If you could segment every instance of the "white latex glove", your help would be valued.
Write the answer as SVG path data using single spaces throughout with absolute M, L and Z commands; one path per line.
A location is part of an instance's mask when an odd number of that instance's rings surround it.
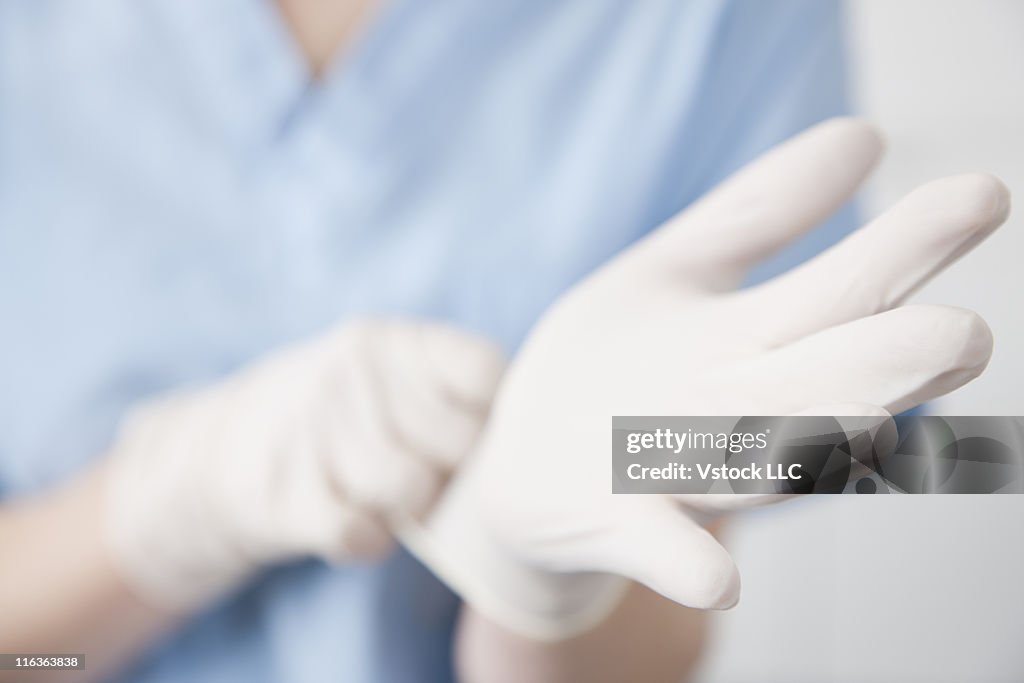
M 497 622 L 534 638 L 563 638 L 590 627 L 614 606 L 626 579 L 635 580 L 680 603 L 699 608 L 728 608 L 739 599 L 739 577 L 729 553 L 694 519 L 693 506 L 728 504 L 729 496 L 686 496 L 685 502 L 663 495 L 612 495 L 611 417 L 615 415 L 758 415 L 821 414 L 820 405 L 856 404 L 842 411 L 867 414 L 903 411 L 966 384 L 983 370 L 993 344 L 986 324 L 972 311 L 940 306 L 897 306 L 913 291 L 988 235 L 1008 215 L 1008 194 L 1000 182 L 984 174 L 952 177 L 924 185 L 861 230 L 805 264 L 760 286 L 733 292 L 751 265 L 823 220 L 849 198 L 878 159 L 882 146 L 876 131 L 861 121 L 842 119 L 824 123 L 791 140 L 751 164 L 685 212 L 575 286 L 541 318 L 505 377 L 481 442 L 425 521 L 407 523 L 402 539 L 474 607 Z
M 419 514 L 431 504 L 450 471 L 475 442 L 504 364 L 500 352 L 488 342 L 443 326 L 420 323 L 369 321 L 347 324 L 318 339 L 276 353 L 214 386 L 152 401 L 129 414 L 108 462 L 105 538 L 116 569 L 143 599 L 173 610 L 189 610 L 213 598 L 266 564 L 313 554 L 333 561 L 378 558 L 393 542 L 387 522 L 396 514 Z

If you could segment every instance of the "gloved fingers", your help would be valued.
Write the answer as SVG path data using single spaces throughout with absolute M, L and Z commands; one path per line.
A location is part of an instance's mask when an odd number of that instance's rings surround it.
M 793 416 L 817 416 L 834 418 L 845 432 L 852 461 L 850 479 L 871 474 L 873 467 L 878 467 L 884 459 L 894 451 L 898 437 L 897 427 L 891 413 L 881 406 L 865 403 L 847 403 L 823 404 L 795 412 Z
M 981 173 L 944 178 L 918 188 L 866 226 L 807 263 L 762 285 L 737 295 L 752 324 L 758 326 L 766 343 L 775 346 L 828 327 L 892 308 L 975 246 L 1006 220 L 1011 200 L 1007 188 L 996 178 Z
M 495 345 L 479 337 L 440 325 L 386 321 L 361 322 L 353 333 L 361 338 L 352 342 L 357 349 L 354 362 L 340 382 L 349 385 L 337 388 L 355 397 L 348 409 L 353 410 L 361 427 L 380 435 L 381 449 L 390 448 L 427 461 L 438 468 L 451 469 L 471 449 L 485 421 L 490 401 L 504 369 L 503 357 Z
M 895 425 L 889 412 L 880 406 L 852 402 L 847 403 L 822 404 L 793 412 L 790 417 L 825 417 L 834 418 L 839 428 L 844 430 L 854 451 L 851 456 L 856 464 L 868 462 L 874 452 L 871 447 L 880 443 L 895 445 Z M 759 493 L 746 494 L 734 493 L 717 493 L 713 494 L 676 494 L 672 496 L 674 500 L 707 517 L 700 522 L 707 523 L 717 515 L 786 501 L 797 494 Z M 858 472 L 867 469 L 862 464 Z
M 324 454 L 328 471 L 344 498 L 363 509 L 371 511 L 385 518 L 398 513 L 416 517 L 429 510 L 442 489 L 447 478 L 445 473 L 426 461 L 409 455 L 387 443 L 365 434 L 363 438 L 346 438 L 342 448 L 334 448 Z
M 419 334 L 420 352 L 423 367 L 432 377 L 436 386 L 456 405 L 463 405 L 486 412 L 490 404 L 505 369 L 506 360 L 502 351 L 494 342 L 481 336 L 445 325 L 430 323 L 420 323 L 415 326 Z
M 331 440 L 330 406 L 319 405 L 291 417 L 294 427 L 290 438 L 275 440 L 279 445 L 262 458 L 249 457 L 258 447 L 259 433 L 237 443 L 235 449 L 220 452 L 218 457 L 208 459 L 201 465 L 222 481 L 230 476 L 229 484 L 211 492 L 210 506 L 245 512 L 244 523 L 236 525 L 232 533 L 241 538 L 248 538 L 247 547 L 267 550 L 268 558 L 249 558 L 268 562 L 277 557 L 299 554 L 313 554 L 329 560 L 381 557 L 393 546 L 392 534 L 368 507 L 360 505 L 333 472 L 331 459 L 338 450 L 338 444 Z M 342 445 L 349 449 L 356 445 L 350 441 Z
M 639 582 L 677 603 L 700 609 L 728 609 L 738 601 L 740 589 L 739 574 L 729 553 L 711 534 L 692 519 L 669 498 L 657 496 L 638 496 L 622 506 L 606 539 L 606 546 L 598 561 L 597 570 L 620 575 Z
M 363 362 L 348 364 L 335 380 L 336 386 L 323 400 L 306 407 L 303 426 L 296 433 L 310 441 L 314 457 L 305 459 L 315 462 L 321 478 L 330 482 L 335 498 L 382 516 L 398 511 L 414 515 L 428 508 L 435 499 L 446 478 L 446 473 L 403 441 L 387 414 L 389 404 L 385 394 L 389 390 L 379 377 L 371 361 L 361 356 Z
M 777 406 L 774 410 L 789 412 L 806 406 L 832 402 L 854 402 L 881 406 L 893 413 L 901 412 L 948 393 L 971 381 L 983 371 L 991 355 L 992 335 L 984 321 L 974 312 L 954 307 L 926 305 L 902 307 L 827 329 L 781 348 L 758 355 L 739 363 L 728 371 L 750 405 Z
M 281 505 L 279 511 L 284 529 L 280 537 L 294 546 L 290 551 L 302 553 L 311 553 L 331 562 L 350 562 L 352 558 L 377 559 L 384 557 L 395 545 L 394 537 L 384 520 L 376 513 L 358 505 L 322 483 L 318 486 L 303 489 L 306 495 L 300 500 L 289 501 L 289 505 Z M 321 479 L 328 479 L 320 472 Z
M 446 326 L 422 323 L 418 328 L 419 336 L 417 349 L 401 356 L 409 360 L 407 376 L 399 376 L 400 365 L 389 376 L 393 383 L 391 395 L 409 401 L 409 406 L 394 404 L 394 423 L 407 442 L 414 444 L 437 466 L 450 470 L 472 449 L 483 427 L 506 364 L 504 355 L 495 344 L 481 337 Z
M 327 559 L 379 556 L 391 548 L 392 536 L 386 524 L 389 516 L 398 512 L 414 516 L 431 507 L 444 482 L 446 473 L 405 442 L 402 433 L 390 422 L 394 395 L 419 380 L 416 367 L 404 371 L 384 362 L 388 357 L 401 365 L 400 354 L 416 354 L 415 348 L 402 348 L 405 340 L 418 334 L 388 323 L 367 322 L 347 327 L 341 340 L 345 360 L 324 366 L 326 390 L 318 393 L 316 401 L 280 402 L 279 410 L 291 410 L 294 413 L 287 420 L 291 433 L 287 439 L 278 439 L 280 446 L 273 458 L 255 459 L 233 468 L 247 475 L 236 478 L 234 489 L 244 488 L 248 480 L 268 488 L 265 491 L 251 491 L 246 500 L 262 500 L 264 519 L 278 529 L 270 536 L 292 546 L 284 550 L 312 552 Z M 420 410 L 415 400 L 396 395 L 401 402 L 396 409 Z M 407 378 L 399 387 L 392 386 L 391 371 Z M 273 415 L 258 417 L 258 424 L 274 424 Z M 258 446 L 254 444 L 233 456 L 237 460 Z M 337 345 L 327 347 L 326 353 L 337 353 Z M 287 395 L 289 384 L 279 383 Z
M 738 284 L 748 269 L 800 235 L 816 226 L 844 204 L 862 183 L 882 154 L 883 144 L 878 131 L 865 121 L 849 118 L 836 118 L 817 125 L 776 147 L 739 171 L 634 248 L 628 258 L 642 269 L 684 274 L 689 279 L 713 290 L 731 289 Z

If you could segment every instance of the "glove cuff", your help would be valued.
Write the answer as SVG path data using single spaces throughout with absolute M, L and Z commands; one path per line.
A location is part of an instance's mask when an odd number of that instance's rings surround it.
M 603 621 L 620 603 L 630 582 L 621 576 L 596 572 L 558 572 L 532 566 L 509 554 L 479 519 L 479 505 L 470 505 L 464 496 L 473 495 L 468 491 L 459 490 L 462 481 L 452 483 L 437 507 L 425 520 L 405 518 L 393 522 L 396 534 L 402 543 L 445 583 L 484 616 L 512 631 L 534 640 L 559 641 L 584 633 Z

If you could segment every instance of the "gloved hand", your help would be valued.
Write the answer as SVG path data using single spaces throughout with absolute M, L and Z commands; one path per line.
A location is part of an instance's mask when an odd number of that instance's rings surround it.
M 614 606 L 626 580 L 638 581 L 681 604 L 702 608 L 728 608 L 739 599 L 739 577 L 729 553 L 694 519 L 693 507 L 729 505 L 729 496 L 613 495 L 610 451 L 612 415 L 757 415 L 822 414 L 820 407 L 845 403 L 835 413 L 880 414 L 903 411 L 963 385 L 983 371 L 993 343 L 987 325 L 973 312 L 942 306 L 898 306 L 912 292 L 988 235 L 1008 214 L 1008 194 L 1000 182 L 983 174 L 952 177 L 924 185 L 861 230 L 810 261 L 760 286 L 733 291 L 752 264 L 820 222 L 847 200 L 878 159 L 882 143 L 872 127 L 855 120 L 834 120 L 813 128 L 760 158 L 673 220 L 572 288 L 538 321 L 505 377 L 477 451 L 465 462 L 430 515 L 422 521 L 407 520 L 400 537 L 475 608 L 501 624 L 535 638 L 560 639 L 589 628 Z
M 278 352 L 214 386 L 154 400 L 129 414 L 106 465 L 105 539 L 115 568 L 143 599 L 173 610 L 188 610 L 209 601 L 266 564 L 312 554 L 334 561 L 369 559 L 385 553 L 393 541 L 388 523 L 394 514 L 419 514 L 431 504 L 453 467 L 475 442 L 504 365 L 500 351 L 481 339 L 436 324 L 366 321 L 347 324 L 318 339 Z

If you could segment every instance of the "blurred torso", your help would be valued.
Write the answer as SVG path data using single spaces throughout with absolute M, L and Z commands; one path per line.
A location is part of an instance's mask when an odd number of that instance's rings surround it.
M 57 1 L 0 0 L 0 320 L 4 320 L 0 374 L 0 497 L 32 492 L 73 474 L 108 448 L 123 410 L 145 396 L 184 384 L 211 381 L 275 346 L 315 333 L 340 319 L 365 313 L 436 317 L 487 333 L 512 350 L 542 309 L 572 282 L 686 204 L 742 161 L 805 125 L 844 109 L 840 62 L 834 53 L 812 73 L 794 74 L 800 59 L 782 52 L 780 37 L 809 25 L 833 27 L 834 7 L 797 19 L 777 12 L 738 20 L 731 2 L 394 3 L 379 10 L 343 59 L 312 84 L 307 66 L 271 6 L 249 0 Z M 228 605 L 212 611 L 145 662 L 131 680 L 444 680 L 455 599 L 405 555 L 379 567 L 333 571 L 312 562 L 277 571 Z M 778 64 L 764 75 L 760 64 L 769 57 Z

